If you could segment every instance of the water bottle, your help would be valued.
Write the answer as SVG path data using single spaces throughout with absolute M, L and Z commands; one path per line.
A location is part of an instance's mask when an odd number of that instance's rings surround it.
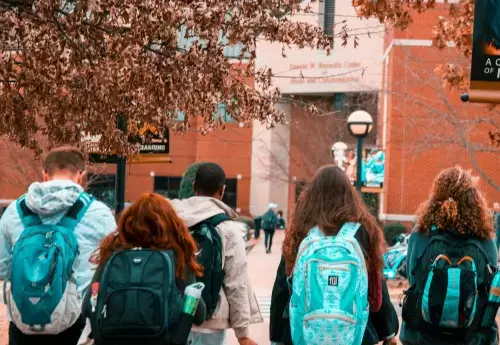
M 171 340 L 173 344 L 178 345 L 185 345 L 187 342 L 189 334 L 193 324 L 194 318 L 202 292 L 205 286 L 203 283 L 199 282 L 190 285 L 186 287 L 184 294 L 183 310 L 178 324 L 174 333 Z

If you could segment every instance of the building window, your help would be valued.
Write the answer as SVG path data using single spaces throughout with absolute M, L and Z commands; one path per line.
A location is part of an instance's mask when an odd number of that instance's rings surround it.
M 223 202 L 227 205 L 234 209 L 238 208 L 237 207 L 237 179 L 227 179 L 226 182 L 226 187 L 225 192 L 223 198 Z
M 181 111 L 177 111 L 177 115 L 176 120 L 179 121 L 184 121 L 185 119 L 185 113 Z
M 343 110 L 345 106 L 345 94 L 343 93 L 336 93 L 334 96 L 334 110 Z
M 105 204 L 113 210 L 115 209 L 115 175 L 111 174 L 96 174 L 90 173 L 86 176 L 88 176 L 87 188 L 87 192 L 93 196 L 98 200 Z
M 226 110 L 226 106 L 224 105 L 225 104 L 219 103 L 217 108 L 217 112 L 213 115 L 215 116 L 220 117 L 227 123 L 228 122 L 233 122 L 235 121 L 231 116 Z M 176 120 L 179 121 L 184 121 L 185 119 L 185 113 L 181 111 L 178 111 L 177 114 Z
M 154 176 L 154 192 L 162 195 L 169 199 L 174 199 L 178 198 L 182 177 L 176 177 Z
M 222 118 L 224 121 L 225 122 L 234 122 L 234 120 L 231 116 L 226 110 L 226 108 L 225 104 L 219 103 L 218 107 L 217 116 Z
M 333 36 L 334 32 L 335 22 L 335 0 L 324 0 L 324 31 L 325 35 Z M 333 48 L 333 43 L 334 41 L 332 36 L 332 38 L 330 42 L 330 47 Z
M 306 182 L 302 181 L 298 182 L 296 182 L 295 189 L 295 202 L 297 202 L 302 192 L 305 188 L 307 184 Z

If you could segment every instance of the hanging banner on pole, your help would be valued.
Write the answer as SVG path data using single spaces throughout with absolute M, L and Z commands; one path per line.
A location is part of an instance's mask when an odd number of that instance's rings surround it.
M 468 101 L 480 103 L 491 103 L 500 104 L 500 0 L 475 0 L 474 24 L 473 45 L 471 68 L 470 90 L 468 96 Z

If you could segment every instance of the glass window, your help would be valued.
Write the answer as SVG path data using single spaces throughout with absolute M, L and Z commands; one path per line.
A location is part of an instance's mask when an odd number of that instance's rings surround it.
M 185 119 L 185 113 L 181 111 L 177 111 L 177 121 L 184 121 Z
M 174 199 L 178 198 L 182 177 L 175 177 L 155 176 L 154 181 L 154 192 L 162 195 L 169 199 Z
M 223 202 L 232 208 L 235 209 L 237 208 L 237 179 L 227 179 L 226 182 L 226 187 L 223 199 Z
M 345 106 L 345 94 L 343 93 L 336 93 L 334 96 L 334 106 L 335 110 L 343 110 Z
M 324 0 L 324 31 L 325 35 L 333 36 L 335 32 L 335 0 Z M 333 37 L 330 42 L 330 48 L 333 49 L 333 44 L 334 42 Z
M 93 196 L 98 200 L 102 202 L 114 210 L 115 208 L 115 174 L 95 174 L 89 173 L 88 175 L 87 192 Z
M 218 106 L 218 109 L 217 116 L 223 118 L 224 122 L 234 122 L 234 120 L 231 116 L 226 110 L 226 108 L 225 104 L 220 103 Z

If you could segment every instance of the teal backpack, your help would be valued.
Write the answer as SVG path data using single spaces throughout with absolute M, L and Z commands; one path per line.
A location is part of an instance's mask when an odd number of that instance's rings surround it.
M 78 264 L 78 242 L 74 230 L 94 199 L 86 193 L 82 193 L 74 204 L 57 224 L 43 224 L 39 216 L 27 207 L 24 195 L 17 202 L 17 208 L 24 228 L 13 248 L 10 278 L 10 289 L 7 289 L 7 282 L 4 283 L 4 296 L 13 322 L 20 331 L 26 334 L 57 334 L 71 327 L 81 314 L 81 297 L 77 290 L 75 271 Z
M 300 246 L 293 274 L 292 293 L 290 304 L 290 318 L 291 332 L 293 343 L 299 345 L 361 345 L 369 314 L 368 291 L 368 279 L 364 256 L 361 248 L 354 236 L 361 224 L 345 223 L 336 236 L 324 236 L 318 227 L 313 228 Z
M 261 226 L 263 230 L 275 230 L 278 224 L 278 219 L 276 215 L 272 210 L 268 210 L 262 217 L 262 219 Z

